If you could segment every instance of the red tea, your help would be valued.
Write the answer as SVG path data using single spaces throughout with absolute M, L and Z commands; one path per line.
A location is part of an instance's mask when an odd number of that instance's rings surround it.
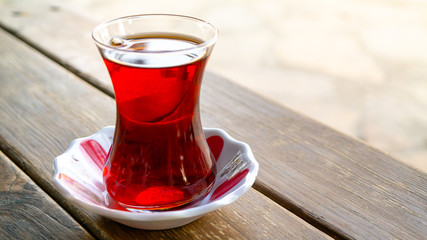
M 116 127 L 113 146 L 109 154 L 109 159 L 104 169 L 103 175 L 107 190 L 111 197 L 124 206 L 143 209 L 166 209 L 182 205 L 205 195 L 210 189 L 213 184 L 215 174 L 213 160 L 205 140 L 201 126 L 198 102 L 202 77 L 208 54 L 185 54 L 166 57 L 159 57 L 154 54 L 144 54 L 135 57 L 133 50 L 140 50 L 154 52 L 166 49 L 170 50 L 190 48 L 199 42 L 193 39 L 180 36 L 140 36 L 119 40 L 112 43 L 125 51 L 114 51 L 103 53 L 103 57 L 110 74 L 116 96 L 117 112 Z

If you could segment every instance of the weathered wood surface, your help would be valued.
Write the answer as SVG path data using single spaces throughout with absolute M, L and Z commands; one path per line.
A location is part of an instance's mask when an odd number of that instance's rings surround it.
M 255 187 L 274 200 L 323 230 L 342 237 L 355 238 L 388 238 L 419 239 L 427 236 L 427 176 L 395 160 L 391 157 L 366 145 L 274 103 L 268 101 L 230 82 L 212 74 L 207 74 L 204 81 L 201 105 L 204 126 L 223 128 L 235 137 L 250 143 L 261 166 Z M 108 78 L 90 37 L 91 28 L 97 24 L 87 16 L 91 14 L 67 10 L 66 6 L 60 6 L 53 12 L 48 0 L 46 4 L 20 6 L 15 3 L 4 4 L 1 11 L 0 24 L 80 76 L 98 85 L 102 83 L 102 89 L 112 90 L 104 84 Z M 13 13 L 19 10 L 20 14 Z M 52 32 L 56 37 L 52 38 Z
M 0 151 L 0 239 L 93 239 L 91 235 L 84 229 L 73 219 L 54 201 L 44 192 L 27 176 L 17 167 Z
M 133 229 L 79 209 L 64 199 L 56 190 L 51 179 L 53 174 L 53 158 L 65 151 L 72 140 L 78 137 L 90 135 L 104 126 L 113 124 L 115 119 L 115 104 L 113 99 L 86 83 L 7 33 L 0 29 L 0 55 L 0 109 L 1 114 L 0 123 L 0 147 L 8 155 L 47 192 L 96 237 L 108 239 L 129 239 L 144 238 L 167 239 L 206 239 L 210 238 L 255 239 L 329 239 L 327 235 L 299 218 L 257 191 L 252 189 L 235 203 L 209 214 L 193 223 L 180 228 L 164 231 L 146 231 Z

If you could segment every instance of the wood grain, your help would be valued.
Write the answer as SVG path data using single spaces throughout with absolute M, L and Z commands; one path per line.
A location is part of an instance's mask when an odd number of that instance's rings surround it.
M 204 79 L 201 106 L 204 127 L 222 127 L 236 138 L 248 142 L 252 147 L 261 166 L 256 188 L 274 200 L 323 230 L 344 238 L 388 238 L 419 239 L 427 235 L 427 202 L 426 175 L 417 171 L 366 145 L 274 103 L 268 101 L 209 72 Z M 108 77 L 90 37 L 91 27 L 96 25 L 89 13 L 68 11 L 66 6 L 62 6 L 59 14 L 50 10 L 50 2 L 45 0 L 43 5 L 20 6 L 15 3 L 8 3 L 3 6 L 0 22 L 5 27 L 62 65 L 111 94 L 111 87 L 106 85 Z M 21 16 L 14 16 L 13 11 L 17 8 L 26 13 Z M 50 32 L 57 33 L 56 38 L 50 37 Z M 62 21 L 65 25 L 55 24 Z
M 386 238 L 421 239 L 427 235 L 427 179 L 426 175 L 399 162 L 389 156 L 358 141 L 256 95 L 212 73 L 205 75 L 201 104 L 203 123 L 205 127 L 219 127 L 226 130 L 237 139 L 245 141 L 251 145 L 261 166 L 259 176 L 255 187 L 274 200 L 329 234 L 344 238 Z M 61 7 L 61 14 L 54 13 L 49 10 L 49 0 L 47 4 L 26 8 L 9 3 L 3 6 L 0 22 L 6 28 L 83 78 L 100 87 L 111 94 L 111 87 L 105 85 L 108 76 L 96 51 L 89 50 L 94 47 L 90 36 L 89 26 L 97 25 L 88 15 L 82 12 L 67 11 L 66 6 Z M 13 16 L 12 11 L 15 6 L 28 14 L 20 17 Z M 52 31 L 59 33 L 54 40 L 48 34 Z M 56 26 L 53 22 L 68 22 L 65 26 Z M 71 55 L 68 48 L 74 49 Z M 72 33 L 74 38 L 67 38 Z
M 209 113 L 204 112 L 204 117 L 208 114 L 219 116 L 219 113 L 232 113 L 234 117 L 221 126 L 234 134 L 237 139 L 245 139 L 254 149 L 255 154 L 261 165 L 260 173 L 255 188 L 320 228 L 325 226 L 342 237 L 355 238 L 369 238 L 373 237 L 386 238 L 419 239 L 427 235 L 427 194 L 426 175 L 413 169 L 370 147 L 299 115 L 283 112 L 279 115 L 279 106 L 270 105 L 258 110 L 258 117 L 250 117 L 254 106 L 262 106 L 264 100 L 217 80 L 217 84 L 213 84 L 204 93 L 205 104 L 209 107 Z M 235 94 L 227 94 L 227 103 L 222 103 L 211 99 L 220 92 L 227 93 L 220 89 L 233 89 Z M 239 108 L 234 110 L 227 107 L 239 103 Z M 217 125 L 222 124 L 218 119 Z
M 2 58 L 0 58 L 0 111 L 3 115 L 0 119 L 0 147 L 11 159 L 33 179 L 96 237 L 106 239 L 138 239 L 142 238 L 169 239 L 206 239 L 210 238 L 251 239 L 279 239 L 283 237 L 306 239 L 328 239 L 328 236 L 302 220 L 260 193 L 252 189 L 238 202 L 206 216 L 193 223 L 180 228 L 164 231 L 146 231 L 133 229 L 79 209 L 64 199 L 56 190 L 51 179 L 53 174 L 53 158 L 65 151 L 72 140 L 78 137 L 90 135 L 104 126 L 113 124 L 115 117 L 115 104 L 113 99 L 94 88 L 7 33 L 0 31 L 0 51 Z
M 0 239 L 93 239 L 91 235 L 84 229 L 73 219 L 69 215 L 18 168 L 0 151 L 0 220 L 1 224 L 0 231 Z

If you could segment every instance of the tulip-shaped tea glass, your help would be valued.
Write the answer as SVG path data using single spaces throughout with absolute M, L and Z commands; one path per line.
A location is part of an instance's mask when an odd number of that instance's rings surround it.
M 190 17 L 174 15 L 137 15 L 117 19 L 104 23 L 94 29 L 93 37 L 109 72 L 115 92 L 117 112 L 115 132 L 112 146 L 103 173 L 104 182 L 109 196 L 128 209 L 162 210 L 180 206 L 199 199 L 206 195 L 212 187 L 215 176 L 214 160 L 204 137 L 199 113 L 199 97 L 202 77 L 208 59 L 216 40 L 217 29 L 205 21 Z

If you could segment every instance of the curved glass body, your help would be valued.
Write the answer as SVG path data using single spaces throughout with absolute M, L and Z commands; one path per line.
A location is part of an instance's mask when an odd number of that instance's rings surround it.
M 116 98 L 117 115 L 114 139 L 103 174 L 105 186 L 110 196 L 125 208 L 136 209 L 160 210 L 173 208 L 199 199 L 208 193 L 213 184 L 215 176 L 215 162 L 205 140 L 200 120 L 199 103 L 200 88 L 205 66 L 216 39 L 217 31 L 213 26 L 201 20 L 189 17 L 172 15 L 140 15 L 117 19 L 100 25 L 94 30 L 93 36 L 111 77 Z

